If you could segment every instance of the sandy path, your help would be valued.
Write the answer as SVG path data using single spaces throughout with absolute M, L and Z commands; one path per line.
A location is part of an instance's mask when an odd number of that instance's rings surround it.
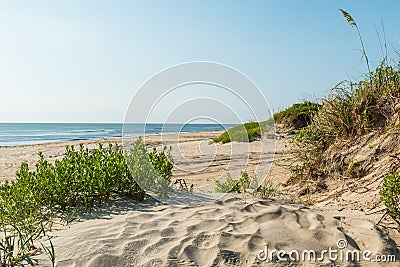
M 74 223 L 70 228 L 50 233 L 57 252 L 58 266 L 213 266 L 288 266 L 288 262 L 261 261 L 257 257 L 258 252 L 268 246 L 268 250 L 299 250 L 301 266 L 319 266 L 330 262 L 327 254 L 322 261 L 305 260 L 301 261 L 302 250 L 315 250 L 319 258 L 321 250 L 331 248 L 342 252 L 371 250 L 374 258 L 377 254 L 382 255 L 397 254 L 395 243 L 386 241 L 384 234 L 370 222 L 354 214 L 350 217 L 336 216 L 335 212 L 305 207 L 300 205 L 283 203 L 275 200 L 261 200 L 251 199 L 244 203 L 243 199 L 231 195 L 206 206 L 194 207 L 166 206 L 151 201 L 138 204 L 128 204 L 124 207 L 130 211 L 120 214 L 109 214 L 113 212 L 98 212 L 98 217 L 82 222 Z M 387 263 L 367 262 L 361 259 L 359 263 L 363 266 L 391 266 Z M 48 262 L 45 255 L 36 258 L 41 261 L 41 266 L 47 266 Z M 339 260 L 331 262 L 342 266 L 356 266 Z M 337 240 L 343 240 L 346 247 L 338 250 Z
M 263 142 L 259 141 L 248 144 L 239 143 L 227 144 L 209 144 L 212 138 L 217 136 L 222 132 L 202 132 L 198 133 L 188 133 L 157 135 L 149 135 L 144 138 L 144 142 L 148 145 L 149 150 L 153 147 L 159 148 L 163 145 L 172 147 L 172 153 L 174 160 L 173 179 L 185 179 L 188 185 L 194 184 L 195 188 L 211 184 L 217 179 L 225 179 L 228 172 L 235 178 L 239 177 L 242 170 L 246 170 L 251 175 L 256 172 L 256 168 L 264 168 L 258 171 L 266 175 L 272 164 L 275 154 L 275 150 L 273 146 L 273 140 L 269 139 L 268 143 L 266 148 L 262 149 Z M 74 145 L 76 148 L 81 143 L 90 148 L 97 147 L 98 143 L 106 144 L 110 142 L 122 145 L 122 138 L 113 138 L 115 139 L 96 140 L 76 142 L 66 142 L 39 144 L 11 147 L 0 147 L 0 182 L 9 179 L 15 179 L 15 172 L 20 168 L 21 162 L 26 161 L 33 170 L 38 159 L 37 155 L 38 151 L 42 151 L 46 159 L 52 162 L 63 157 L 66 145 Z M 278 144 L 277 153 L 283 149 L 283 144 Z M 123 144 L 131 145 L 134 140 L 128 140 Z

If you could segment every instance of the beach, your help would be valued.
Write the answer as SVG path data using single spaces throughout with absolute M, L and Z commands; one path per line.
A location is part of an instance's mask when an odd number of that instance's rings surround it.
M 268 266 L 288 266 L 284 261 L 277 263 L 276 253 L 263 261 L 264 254 L 259 260 L 256 255 L 267 246 L 270 250 L 284 250 L 288 252 L 296 249 L 299 253 L 299 266 L 320 266 L 331 262 L 327 255 L 322 259 L 300 260 L 303 250 L 314 250 L 320 258 L 322 249 L 341 251 L 338 242 L 343 242 L 343 251 L 373 251 L 374 255 L 397 255 L 395 243 L 385 240 L 385 235 L 372 223 L 364 218 L 359 212 L 340 217 L 336 212 L 273 200 L 248 199 L 245 203 L 240 196 L 228 196 L 209 205 L 195 207 L 167 206 L 151 201 L 140 203 L 121 204 L 116 207 L 112 206 L 104 210 L 96 210 L 92 217 L 81 222 L 75 222 L 69 227 L 49 233 L 56 250 L 58 266 Z M 337 258 L 336 263 L 340 266 L 354 266 L 349 261 Z M 44 260 L 39 266 L 49 266 L 49 262 L 43 254 L 38 259 Z M 396 266 L 396 264 L 372 262 L 373 266 Z M 361 266 L 371 266 L 370 262 L 360 259 Z M 340 254 L 334 254 L 335 258 Z
M 187 183 L 193 184 L 196 186 L 203 186 L 211 183 L 228 172 L 234 176 L 238 176 L 242 170 L 246 170 L 252 174 L 258 165 L 270 165 L 274 159 L 275 152 L 282 153 L 282 145 L 280 144 L 277 152 L 274 146 L 271 150 L 271 154 L 264 157 L 260 157 L 262 142 L 255 142 L 244 144 L 237 143 L 233 146 L 230 144 L 219 145 L 214 143 L 210 144 L 211 139 L 220 135 L 222 131 L 214 131 L 208 132 L 154 134 L 145 136 L 143 140 L 150 151 L 154 148 L 160 149 L 164 146 L 171 149 L 171 153 L 174 161 L 173 179 L 185 179 Z M 27 162 L 33 170 L 38 159 L 38 151 L 42 152 L 44 156 L 50 162 L 54 162 L 62 158 L 64 154 L 66 146 L 73 146 L 78 150 L 81 143 L 90 149 L 96 148 L 100 143 L 104 146 L 111 144 L 123 145 L 123 138 L 115 138 L 97 140 L 87 140 L 71 142 L 52 142 L 48 143 L 18 146 L 0 147 L 0 181 L 15 179 L 15 173 L 19 168 L 22 162 Z M 138 138 L 136 137 L 124 139 L 129 147 Z
M 399 258 L 396 244 L 387 233 L 375 224 L 379 216 L 375 214 L 368 216 L 362 211 L 322 202 L 309 207 L 286 197 L 275 196 L 268 199 L 260 199 L 249 193 L 245 198 L 242 194 L 233 193 L 203 205 L 166 205 L 152 198 L 139 202 L 124 200 L 109 201 L 104 206 L 94 206 L 90 213 L 83 215 L 68 226 L 56 222 L 51 232 L 47 232 L 55 247 L 57 266 L 286 266 L 284 261 L 277 262 L 277 255 L 265 258 L 260 251 L 283 250 L 287 252 L 294 250 L 299 251 L 299 266 L 318 266 L 332 262 L 327 256 L 320 259 L 301 260 L 301 250 L 313 250 L 320 256 L 323 249 L 331 249 L 341 251 L 371 251 L 374 258 L 378 255 L 394 255 Z M 271 164 L 267 180 L 277 185 L 282 184 L 288 179 L 290 171 L 281 164 L 287 159 L 293 157 L 289 150 L 287 133 L 278 133 L 270 138 L 276 143 L 274 149 L 265 157 L 260 159 L 261 140 L 246 145 L 248 158 L 239 151 L 233 152 L 232 147 L 244 144 L 217 144 L 210 142 L 212 138 L 217 136 L 222 132 L 200 132 L 198 133 L 182 133 L 174 135 L 148 135 L 143 139 L 150 152 L 154 147 L 171 146 L 175 165 L 172 180 L 185 179 L 188 186 L 193 184 L 195 188 L 202 188 L 213 183 L 216 178 L 223 179 L 228 171 L 235 178 L 243 169 L 243 161 L 249 174 L 253 173 L 257 166 Z M 94 148 L 100 144 L 115 143 L 122 146 L 124 142 L 121 138 L 107 139 L 64 143 L 64 142 L 0 148 L 0 180 L 15 179 L 15 173 L 22 161 L 28 162 L 32 170 L 37 160 L 37 151 L 42 151 L 45 158 L 52 162 L 63 157 L 66 145 L 78 147 L 80 143 L 90 148 Z M 48 258 L 42 251 L 33 257 L 41 266 L 51 266 Z M 352 266 L 350 261 L 337 259 L 333 261 L 341 266 Z M 391 266 L 388 262 L 379 263 L 374 260 L 374 266 Z M 344 242 L 346 246 L 338 249 L 338 241 Z M 360 265 L 369 264 L 368 260 L 360 259 Z M 46 239 L 38 240 L 46 244 Z

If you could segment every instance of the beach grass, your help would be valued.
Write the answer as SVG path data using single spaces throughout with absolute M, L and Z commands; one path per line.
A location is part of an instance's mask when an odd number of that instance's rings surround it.
M 311 123 L 296 134 L 292 141 L 297 160 L 297 164 L 292 168 L 292 176 L 288 183 L 315 181 L 329 177 L 338 177 L 359 178 L 367 174 L 367 169 L 371 169 L 371 166 L 359 167 L 360 163 L 346 151 L 350 143 L 354 147 L 363 143 L 362 138 L 368 135 L 369 140 L 380 138 L 391 144 L 392 149 L 399 144 L 398 132 L 400 99 L 400 65 L 390 65 L 386 58 L 372 71 L 365 51 L 360 33 L 354 20 L 347 12 L 340 10 L 350 26 L 356 27 L 362 47 L 362 53 L 368 67 L 369 72 L 358 82 L 344 81 L 335 86 L 331 91 L 328 97 L 322 99 L 322 105 L 312 118 Z M 384 173 L 383 186 L 380 192 L 382 200 L 387 208 L 387 213 L 399 223 L 400 215 L 398 201 L 400 197 L 400 182 L 397 175 L 399 169 L 397 156 L 389 157 L 391 151 L 381 151 L 378 146 L 372 155 L 388 155 L 392 166 Z
M 316 162 L 323 151 L 332 144 L 341 140 L 346 140 L 350 141 L 369 133 L 374 132 L 382 133 L 386 130 L 396 125 L 396 117 L 400 94 L 400 74 L 399 70 L 391 66 L 386 66 L 382 64 L 365 79 L 357 83 L 348 82 L 344 82 L 334 88 L 328 98 L 323 99 L 323 105 L 313 118 L 312 123 L 297 134 L 294 139 L 298 149 L 298 156 L 306 168 L 310 168 L 311 161 Z

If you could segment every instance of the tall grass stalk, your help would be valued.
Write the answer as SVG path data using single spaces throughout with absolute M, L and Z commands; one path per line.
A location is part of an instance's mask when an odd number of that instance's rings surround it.
M 362 52 L 363 56 L 365 59 L 369 74 L 370 73 L 371 73 L 368 56 L 367 56 L 363 41 L 357 24 L 350 14 L 342 9 L 339 9 L 345 19 L 349 25 L 351 27 L 355 27 L 357 31 L 360 41 L 362 49 Z

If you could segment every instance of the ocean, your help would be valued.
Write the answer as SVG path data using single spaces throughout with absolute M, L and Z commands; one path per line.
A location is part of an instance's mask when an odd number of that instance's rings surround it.
M 0 146 L 14 146 L 52 142 L 61 142 L 87 140 L 99 139 L 122 136 L 123 127 L 123 123 L 0 123 Z M 153 123 L 151 124 L 133 124 L 125 125 L 124 135 L 130 135 L 134 136 L 143 134 L 143 129 L 145 129 L 145 134 L 170 133 L 187 132 L 217 131 L 231 128 L 237 124 L 230 124 L 221 125 L 217 124 L 161 124 Z

